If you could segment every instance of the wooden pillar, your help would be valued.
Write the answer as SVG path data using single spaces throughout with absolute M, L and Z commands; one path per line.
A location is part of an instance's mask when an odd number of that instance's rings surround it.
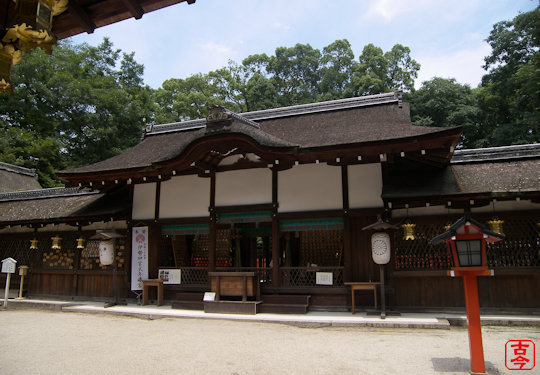
M 148 233 L 149 241 L 148 264 L 148 276 L 150 279 L 157 278 L 158 274 L 158 265 L 159 253 L 161 238 L 161 230 L 160 225 L 156 223 L 149 224 L 149 235 Z
M 215 272 L 216 264 L 216 242 L 217 238 L 216 233 L 217 228 L 216 227 L 217 216 L 215 210 L 216 181 L 216 175 L 212 169 L 210 177 L 210 205 L 209 209 L 210 213 L 209 234 L 208 257 L 208 272 Z
M 277 287 L 281 286 L 280 273 L 279 263 L 280 257 L 280 240 L 279 221 L 277 217 L 278 209 L 278 171 L 276 167 L 273 167 L 272 170 L 272 266 L 273 264 L 272 273 L 272 286 Z
M 343 251 L 344 269 L 343 280 L 346 282 L 352 281 L 352 230 L 351 219 L 349 215 L 349 199 L 348 176 L 348 169 L 347 165 L 341 165 L 342 189 L 343 215 L 344 226 L 343 235 Z

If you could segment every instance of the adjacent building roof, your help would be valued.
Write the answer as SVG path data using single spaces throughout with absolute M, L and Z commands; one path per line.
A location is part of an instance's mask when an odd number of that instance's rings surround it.
M 34 169 L 30 169 L 5 163 L 0 162 L 0 193 L 24 190 L 40 189 L 41 187 L 37 179 L 37 175 Z
M 245 113 L 237 115 L 229 113 L 232 122 L 231 126 L 218 132 L 209 131 L 209 121 L 202 119 L 147 127 L 143 139 L 139 144 L 119 155 L 97 163 L 80 168 L 58 172 L 59 176 L 141 168 L 151 169 L 154 165 L 180 156 L 188 146 L 204 138 L 233 134 L 248 137 L 258 144 L 265 147 L 286 149 L 290 153 L 308 151 L 320 148 L 375 144 L 379 142 L 400 141 L 412 137 L 441 134 L 448 134 L 449 128 L 421 127 L 411 125 L 408 107 L 402 103 L 401 93 L 397 92 L 279 108 Z M 452 130 L 459 137 L 460 128 Z
M 68 222 L 72 220 L 83 219 L 89 220 L 98 218 L 125 217 L 129 211 L 129 194 L 119 192 L 106 194 L 95 191 L 81 190 L 74 188 L 53 188 L 0 194 L 0 222 L 7 224 L 28 224 L 44 222 Z
M 430 173 L 396 173 L 390 176 L 383 186 L 383 198 L 387 200 L 423 198 L 432 197 L 450 197 L 460 195 L 466 196 L 471 195 L 498 196 L 540 193 L 540 145 L 519 145 L 515 146 L 497 147 L 482 149 L 457 150 L 449 166 L 441 170 Z

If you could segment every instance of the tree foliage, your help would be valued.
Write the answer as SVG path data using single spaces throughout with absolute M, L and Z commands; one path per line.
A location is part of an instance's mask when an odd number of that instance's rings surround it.
M 481 112 L 477 102 L 476 96 L 471 88 L 467 85 L 461 85 L 454 79 L 447 79 L 436 77 L 428 81 L 423 82 L 421 88 L 412 93 L 409 99 L 411 107 L 411 117 L 414 125 L 423 126 L 431 126 L 448 127 L 463 126 L 463 131 L 461 141 L 461 146 L 466 147 L 474 146 L 479 136 L 480 120 Z
M 398 89 L 408 91 L 412 90 L 420 65 L 411 58 L 409 48 L 398 44 L 385 54 L 381 49 L 370 44 L 364 48 L 362 55 L 356 60 L 350 44 L 347 39 L 333 41 L 321 51 L 306 44 L 299 43 L 292 47 L 278 47 L 273 55 L 261 54 L 250 55 L 239 64 L 230 60 L 227 67 L 205 74 L 200 74 L 183 79 L 171 79 L 164 82 L 161 88 L 156 91 L 155 100 L 159 107 L 155 120 L 169 122 L 202 117 L 203 112 L 208 105 L 219 104 L 234 110 L 248 111 L 301 104 L 391 91 Z
M 495 24 L 487 40 L 492 48 L 492 53 L 485 58 L 485 68 L 488 72 L 483 78 L 479 93 L 479 104 L 484 113 L 482 135 L 479 144 L 481 146 L 539 142 L 540 138 L 540 29 L 540 6 L 534 10 L 520 14 L 511 21 L 503 21 Z
M 54 48 L 51 56 L 47 56 L 39 49 L 28 55 L 13 70 L 14 96 L 0 95 L 0 133 L 1 139 L 0 160 L 10 163 L 37 169 L 40 183 L 45 187 L 59 185 L 53 173 L 61 169 L 80 166 L 101 160 L 119 153 L 138 142 L 144 124 L 151 121 L 152 107 L 150 88 L 144 86 L 142 79 L 143 67 L 134 60 L 133 54 L 123 54 L 106 39 L 99 46 L 73 45 L 64 41 Z

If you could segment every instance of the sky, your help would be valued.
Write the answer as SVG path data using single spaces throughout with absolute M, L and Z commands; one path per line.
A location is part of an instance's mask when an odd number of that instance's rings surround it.
M 206 73 L 226 66 L 229 60 L 239 63 L 249 55 L 263 53 L 273 55 L 277 47 L 291 47 L 298 43 L 307 44 L 320 50 L 338 39 L 346 39 L 350 42 L 357 60 L 365 45 L 371 43 L 387 52 L 396 44 L 408 45 L 412 56 L 421 66 L 416 83 L 417 88 L 425 81 L 435 77 L 454 78 L 460 83 L 476 87 L 485 72 L 482 67 L 484 57 L 490 54 L 490 46 L 485 41 L 496 22 L 512 19 L 521 12 L 533 11 L 539 0 L 456 0 L 450 1 L 428 0 L 198 0 L 190 6 L 185 2 L 145 14 L 140 20 L 130 19 L 97 29 L 91 34 L 82 34 L 70 38 L 73 42 L 97 45 L 107 36 L 116 47 L 127 53 L 135 52 L 135 60 L 145 66 L 144 82 L 153 88 L 159 88 L 164 81 L 170 78 L 185 78 L 197 73 Z

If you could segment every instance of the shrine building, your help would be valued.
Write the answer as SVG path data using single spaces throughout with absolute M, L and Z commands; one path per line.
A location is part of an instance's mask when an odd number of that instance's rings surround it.
M 140 143 L 119 155 L 94 164 L 56 173 L 68 186 L 64 188 L 0 192 L 0 257 L 11 257 L 30 267 L 26 294 L 31 297 L 106 300 L 113 296 L 113 269 L 100 263 L 98 231 L 115 232 L 119 298 L 134 299 L 144 279 L 164 279 L 164 300 L 174 308 L 205 309 L 203 294 L 218 289 L 224 300 L 256 302 L 255 312 L 304 312 L 315 310 L 351 310 L 350 282 L 371 284 L 379 297 L 383 292 L 388 309 L 398 311 L 462 311 L 465 305 L 460 279 L 447 276 L 452 261 L 445 244 L 433 245 L 430 241 L 466 213 L 492 230 L 505 235 L 505 240 L 488 245 L 488 264 L 495 276 L 479 279 L 480 308 L 528 311 L 540 308 L 535 290 L 540 289 L 540 144 L 465 150 L 458 149 L 462 127 L 446 128 L 414 126 L 400 92 L 373 95 L 236 114 L 218 106 L 209 110 L 208 118 L 146 127 Z M 398 229 L 390 230 L 390 260 L 386 267 L 384 292 L 380 288 L 379 266 L 372 261 L 371 232 L 364 229 L 380 217 Z M 226 281 L 218 281 L 230 275 L 251 275 L 243 296 L 233 292 L 228 297 Z M 355 295 L 356 311 L 377 310 L 373 294 L 368 290 Z M 30 172 L 12 169 L 12 176 Z

